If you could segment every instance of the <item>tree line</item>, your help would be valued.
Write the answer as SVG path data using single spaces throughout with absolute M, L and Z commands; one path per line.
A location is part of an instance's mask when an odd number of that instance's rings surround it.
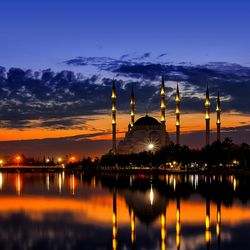
M 115 154 L 109 153 L 102 156 L 100 160 L 100 165 L 103 166 L 150 166 L 148 165 L 157 166 L 175 165 L 182 166 L 189 166 L 195 163 L 195 165 L 200 166 L 206 166 L 210 167 L 215 166 L 227 167 L 232 166 L 239 166 L 245 168 L 250 168 L 250 145 L 246 143 L 243 143 L 239 145 L 234 143 L 231 138 L 225 138 L 224 142 L 217 141 L 200 149 L 192 149 L 185 145 L 180 145 L 172 143 L 166 146 L 155 152 L 146 151 L 135 154 L 136 153 L 128 154 Z

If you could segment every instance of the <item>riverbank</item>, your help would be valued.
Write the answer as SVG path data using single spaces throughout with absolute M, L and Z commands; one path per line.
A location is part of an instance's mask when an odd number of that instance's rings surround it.
M 101 168 L 100 167 L 94 168 L 84 168 L 81 166 L 74 167 L 60 166 L 61 165 L 53 166 L 17 166 L 13 165 L 9 166 L 0 167 L 0 172 L 59 172 L 63 171 L 68 172 L 75 172 L 79 171 L 83 172 L 87 174 L 121 174 L 138 175 L 142 174 L 146 175 L 157 174 L 155 175 L 168 174 L 188 174 L 223 175 L 230 175 L 235 174 L 246 175 L 250 176 L 250 169 L 236 168 L 222 168 L 196 169 L 175 169 L 163 168 L 153 167 L 131 168 L 121 168 L 117 167 Z

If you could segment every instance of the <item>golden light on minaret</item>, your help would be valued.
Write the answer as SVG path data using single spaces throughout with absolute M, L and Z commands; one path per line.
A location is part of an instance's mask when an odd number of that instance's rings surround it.
M 130 112 L 131 120 L 130 124 L 132 128 L 134 126 L 135 118 L 135 99 L 133 85 L 132 88 L 130 103 Z
M 216 109 L 217 119 L 216 123 L 217 127 L 217 140 L 220 141 L 221 141 L 221 116 L 220 118 L 221 114 L 221 110 L 220 99 L 219 91 L 218 94 L 216 102 Z
M 177 82 L 176 96 L 175 100 L 176 104 L 176 144 L 180 144 L 180 96 L 178 84 Z
M 117 249 L 117 230 L 118 232 L 117 227 L 117 211 L 116 194 L 116 190 L 114 190 L 113 193 L 113 206 L 112 223 L 112 249 L 115 250 Z
M 181 232 L 181 228 L 180 215 L 180 198 L 177 198 L 177 203 L 176 218 L 176 245 L 177 249 L 180 249 L 180 245 L 181 241 L 180 243 L 181 235 L 180 237 Z
M 161 214 L 161 250 L 166 250 L 166 233 L 167 235 L 166 230 L 166 213 L 162 213 L 164 214 Z
M 161 116 L 160 118 L 162 130 L 161 142 L 161 146 L 165 146 L 166 142 L 166 122 L 165 113 L 166 109 L 165 94 L 165 87 L 164 78 L 162 75 L 162 82 L 160 91 L 161 101 L 160 106 L 161 112 Z
M 117 111 L 116 104 L 116 97 L 117 99 L 115 84 L 114 80 L 113 79 L 112 92 L 111 98 L 112 100 L 112 152 L 115 153 L 116 153 L 116 109 Z
M 206 130 L 206 145 L 209 145 L 210 143 L 210 107 L 211 105 L 209 96 L 209 92 L 208 85 L 207 86 L 206 92 L 205 109 L 205 114 Z
M 160 93 L 161 95 L 161 106 L 160 104 L 161 112 L 161 120 L 160 118 L 163 127 L 165 131 L 166 129 L 165 121 L 166 123 L 165 116 L 166 105 L 165 100 L 165 88 L 164 77 L 162 77 L 162 81 Z

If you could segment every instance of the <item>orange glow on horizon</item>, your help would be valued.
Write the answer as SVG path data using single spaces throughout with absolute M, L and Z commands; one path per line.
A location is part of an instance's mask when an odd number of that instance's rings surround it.
M 46 128 L 40 128 L 24 129 L 20 130 L 16 129 L 0 129 L 1 134 L 0 141 L 23 140 L 38 139 L 71 137 L 71 136 L 88 134 L 88 138 L 92 140 L 110 140 L 112 136 L 111 133 L 111 123 L 110 112 L 106 115 L 98 115 L 90 117 L 82 117 L 85 118 L 90 118 L 87 122 L 84 129 L 76 129 L 58 130 Z M 201 111 L 200 113 L 194 113 L 186 114 L 182 113 L 181 118 L 182 122 L 181 126 L 181 130 L 183 133 L 195 131 L 204 130 L 205 126 L 204 115 L 206 113 Z M 249 124 L 250 122 L 250 116 L 234 112 L 228 113 L 223 113 L 221 117 L 222 128 L 242 126 L 242 123 Z M 118 109 L 117 120 L 117 139 L 123 138 L 126 131 L 127 131 L 128 125 L 130 121 L 130 114 L 120 114 Z M 169 132 L 174 132 L 176 123 L 175 116 L 175 111 L 171 111 L 167 110 L 166 114 L 167 130 Z M 210 119 L 211 131 L 216 130 L 216 112 L 211 112 L 210 116 L 211 120 Z M 149 114 L 159 120 L 160 120 L 160 110 L 157 112 L 153 112 Z M 146 115 L 143 113 L 139 114 L 135 112 L 135 120 L 140 117 Z M 103 135 L 96 136 L 95 133 L 103 133 Z

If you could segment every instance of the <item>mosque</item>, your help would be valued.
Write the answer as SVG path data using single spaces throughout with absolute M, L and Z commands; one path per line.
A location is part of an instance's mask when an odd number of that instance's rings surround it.
M 132 89 L 130 101 L 130 122 L 128 126 L 128 130 L 125 134 L 124 139 L 120 141 L 117 148 L 116 133 L 116 114 L 117 110 L 116 101 L 117 97 L 115 84 L 114 80 L 113 82 L 111 100 L 112 98 L 112 148 L 111 152 L 115 154 L 123 154 L 138 153 L 144 151 L 148 151 L 153 152 L 169 144 L 170 140 L 166 127 L 166 103 L 165 98 L 166 94 L 165 89 L 165 84 L 164 77 L 162 77 L 161 85 L 160 90 L 160 121 L 154 117 L 147 115 L 141 117 L 135 121 L 135 98 L 133 88 Z M 205 141 L 206 145 L 210 145 L 210 102 L 208 85 L 206 90 L 205 109 Z M 175 100 L 176 106 L 175 110 L 176 120 L 176 138 L 175 143 L 180 145 L 180 95 L 178 83 L 177 84 Z M 221 111 L 220 104 L 220 97 L 218 92 L 216 104 L 217 122 L 216 120 L 217 130 L 217 140 L 221 141 L 220 134 L 221 126 L 220 115 Z

